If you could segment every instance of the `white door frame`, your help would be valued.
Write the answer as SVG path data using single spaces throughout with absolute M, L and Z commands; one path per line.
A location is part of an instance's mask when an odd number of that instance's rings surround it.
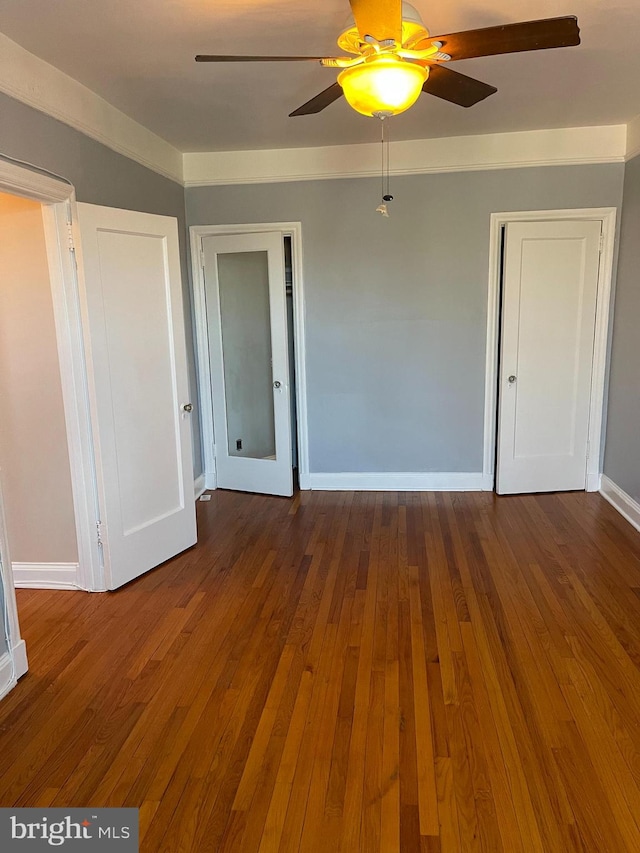
M 301 222 L 281 222 L 226 225 L 190 226 L 191 259 L 194 297 L 194 310 L 196 345 L 196 354 L 205 477 L 205 488 L 217 489 L 215 459 L 215 442 L 213 424 L 213 404 L 211 391 L 208 330 L 207 323 L 203 252 L 202 241 L 203 237 L 236 234 L 246 234 L 277 231 L 284 237 L 290 235 L 292 243 L 294 338 L 296 393 L 295 397 L 297 429 L 299 485 L 301 489 L 310 489 L 309 466 L 306 374 L 305 311 L 303 278 Z
M 511 222 L 567 220 L 601 220 L 603 237 L 598 277 L 588 437 L 590 451 L 587 463 L 586 491 L 596 491 L 600 488 L 601 466 L 601 453 L 610 307 L 615 243 L 617 211 L 615 207 L 491 213 L 486 352 L 483 480 L 483 490 L 495 489 L 496 416 L 498 373 L 498 343 L 501 311 L 500 292 L 502 233 L 503 226 Z
M 28 671 L 28 665 L 25 640 L 21 638 L 18 616 L 10 554 L 7 540 L 1 477 L 0 478 L 0 576 L 1 586 L 4 596 L 4 612 L 0 616 L 0 630 L 4 629 L 3 633 L 6 640 L 7 651 L 0 656 L 0 700 L 16 685 L 18 679 Z
M 50 588 L 81 589 L 91 591 L 106 590 L 98 528 L 99 512 L 87 366 L 85 347 L 83 316 L 85 312 L 82 281 L 75 258 L 75 247 L 78 243 L 75 189 L 71 184 L 61 179 L 0 158 L 0 191 L 31 199 L 43 204 L 43 217 L 61 379 L 78 549 L 78 565 L 75 582 L 51 582 Z

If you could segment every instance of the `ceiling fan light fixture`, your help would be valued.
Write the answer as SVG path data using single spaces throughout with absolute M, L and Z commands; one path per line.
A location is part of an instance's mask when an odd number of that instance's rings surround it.
M 422 87 L 428 76 L 428 69 L 415 63 L 406 61 L 394 54 L 382 54 L 355 66 L 343 70 L 336 79 L 342 88 L 346 100 L 353 109 L 366 116 L 374 116 L 382 113 L 386 115 L 396 115 L 403 112 L 413 105 L 422 91 Z

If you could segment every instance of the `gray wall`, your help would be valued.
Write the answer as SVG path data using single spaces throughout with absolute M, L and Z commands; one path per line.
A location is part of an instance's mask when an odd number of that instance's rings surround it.
M 633 498 L 640 502 L 640 336 L 639 332 L 640 314 L 640 156 L 627 163 L 625 171 L 623 212 L 622 217 L 616 290 L 609 386 L 609 394 L 604 473 Z
M 182 186 L 134 162 L 62 123 L 0 93 L 0 153 L 19 159 L 49 170 L 71 181 L 75 188 L 78 201 L 172 216 L 178 218 L 188 342 L 192 340 L 192 318 L 187 257 L 184 200 L 184 190 Z M 194 430 L 194 472 L 197 476 L 202 470 L 199 432 Z M 193 349 L 189 344 L 188 353 L 192 399 L 197 398 Z
M 186 192 L 188 225 L 302 221 L 304 281 L 306 300 L 308 403 L 311 472 L 401 472 L 412 471 L 473 472 L 482 471 L 486 319 L 490 213 L 514 210 L 621 206 L 624 165 L 607 165 L 534 168 L 401 177 L 391 178 L 393 201 L 389 220 L 374 212 L 381 196 L 379 179 L 350 179 L 239 186 L 190 188 Z

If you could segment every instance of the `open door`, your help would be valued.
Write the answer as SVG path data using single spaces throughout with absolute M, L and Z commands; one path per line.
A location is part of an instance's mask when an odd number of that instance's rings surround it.
M 235 235 L 207 236 L 202 239 L 213 408 L 217 486 L 223 488 L 285 496 L 293 495 L 293 487 L 289 360 L 283 241 L 279 231 Z
M 173 218 L 79 203 L 78 207 L 84 277 L 86 290 L 92 383 L 94 396 L 96 464 L 102 516 L 101 527 L 107 588 L 116 589 L 197 542 L 192 468 L 191 405 L 189 396 L 177 221 Z

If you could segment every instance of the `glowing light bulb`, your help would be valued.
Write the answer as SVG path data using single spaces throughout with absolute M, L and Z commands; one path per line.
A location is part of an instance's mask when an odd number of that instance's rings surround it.
M 378 114 L 395 115 L 404 111 L 415 103 L 428 76 L 428 69 L 393 54 L 385 54 L 377 56 L 359 65 L 344 69 L 338 76 L 337 80 L 342 87 L 346 100 L 355 111 L 367 116 L 373 116 Z

